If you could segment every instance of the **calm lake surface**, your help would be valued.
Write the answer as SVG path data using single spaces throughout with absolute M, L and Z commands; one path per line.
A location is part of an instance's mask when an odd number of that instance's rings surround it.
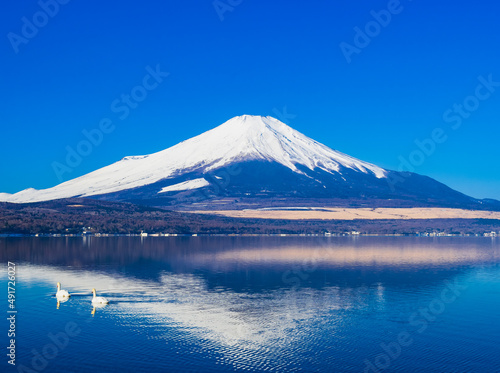
M 7 317 L 7 261 L 16 263 L 16 367 L 9 366 L 7 355 L 9 321 L 3 321 L 1 372 L 54 372 L 367 372 L 500 372 L 500 242 L 499 238 L 325 237 L 77 237 L 71 238 L 0 238 L 0 257 L 4 269 L 2 277 L 2 311 Z M 111 302 L 106 307 L 92 309 L 91 288 Z M 58 305 L 55 295 L 57 281 L 74 296 Z

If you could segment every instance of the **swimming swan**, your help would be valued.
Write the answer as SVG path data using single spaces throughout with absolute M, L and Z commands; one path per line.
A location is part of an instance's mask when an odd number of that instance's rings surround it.
M 56 297 L 59 298 L 66 298 L 70 297 L 70 294 L 65 290 L 61 290 L 61 285 L 58 281 L 57 286 L 57 290 Z
M 106 298 L 102 297 L 98 297 L 96 296 L 96 292 L 95 287 L 93 290 L 92 288 L 93 296 L 92 303 L 95 304 L 108 304 L 109 302 Z

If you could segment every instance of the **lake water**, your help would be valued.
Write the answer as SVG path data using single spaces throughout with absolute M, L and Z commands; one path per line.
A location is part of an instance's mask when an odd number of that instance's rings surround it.
M 214 237 L 77 237 L 71 238 L 0 238 L 0 257 L 4 269 L 2 279 L 2 311 L 7 317 L 7 261 L 16 263 L 16 367 L 7 364 L 9 320 L 3 322 L 1 372 L 235 372 L 500 372 L 500 240 L 496 238 L 334 237 Z M 94 309 L 91 304 L 91 288 L 111 302 L 106 307 Z M 74 296 L 58 305 L 55 295 L 57 281 Z

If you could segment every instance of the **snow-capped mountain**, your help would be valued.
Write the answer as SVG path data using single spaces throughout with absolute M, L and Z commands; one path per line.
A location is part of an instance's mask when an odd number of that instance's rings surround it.
M 162 151 L 150 155 L 130 156 L 108 166 L 48 189 L 38 190 L 30 188 L 15 194 L 0 194 L 0 201 L 19 203 L 34 202 L 74 197 L 87 197 L 161 205 L 174 205 L 179 202 L 219 199 L 223 197 L 238 198 L 266 197 L 295 199 L 326 198 L 351 198 L 424 200 L 469 202 L 473 199 L 450 189 L 434 180 L 414 174 L 405 174 L 389 171 L 334 150 L 304 135 L 272 117 L 243 115 L 234 118 L 211 130 Z M 396 176 L 403 181 L 395 183 L 389 181 Z

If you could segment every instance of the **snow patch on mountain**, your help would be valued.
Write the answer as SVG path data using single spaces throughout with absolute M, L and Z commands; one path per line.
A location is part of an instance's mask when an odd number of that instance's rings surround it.
M 202 188 L 211 184 L 206 180 L 202 178 L 197 178 L 199 179 L 195 179 L 183 182 L 162 188 L 158 193 L 161 193 L 175 191 L 180 191 L 196 189 Z

